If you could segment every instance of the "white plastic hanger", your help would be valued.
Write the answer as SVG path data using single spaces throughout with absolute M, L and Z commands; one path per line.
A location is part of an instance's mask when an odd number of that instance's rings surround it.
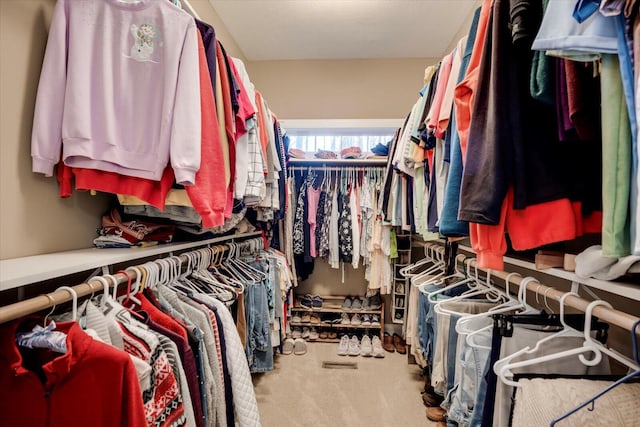
M 471 277 L 470 270 L 470 264 L 467 264 L 467 278 L 445 287 L 428 293 L 428 301 L 431 303 L 436 303 L 438 306 L 437 296 L 449 290 L 464 284 L 469 284 L 469 290 L 458 296 L 446 299 L 442 301 L 453 302 L 468 298 L 469 297 L 484 294 L 495 289 L 491 286 L 487 286 L 480 281 L 477 266 L 475 266 L 475 275 Z M 438 307 L 433 307 L 440 313 L 459 314 L 456 312 L 442 309 L 442 306 Z M 490 280 L 490 271 L 487 278 L 487 284 Z
M 426 264 L 437 262 L 437 260 L 434 255 L 434 251 L 432 245 L 424 248 L 424 257 L 416 262 L 404 267 L 399 270 L 399 273 L 404 277 L 411 277 L 416 275 L 419 273 L 412 273 L 415 269 L 422 266 Z
M 569 296 L 579 297 L 578 293 L 570 292 L 566 292 L 560 299 L 560 322 L 563 328 L 563 329 L 555 333 L 548 335 L 537 342 L 533 349 L 528 346 L 521 349 L 497 361 L 495 365 L 498 370 L 504 365 L 508 364 L 514 359 L 524 354 L 532 354 L 538 351 L 543 344 L 553 339 L 564 337 L 579 337 L 583 336 L 583 332 L 576 330 L 567 324 L 565 320 L 565 299 Z
M 103 294 L 101 303 L 100 307 L 105 307 L 107 301 L 110 296 L 109 291 L 109 283 L 105 278 L 100 276 L 97 276 L 92 279 L 99 281 L 103 286 Z
M 520 276 L 520 273 L 513 272 L 508 274 L 505 280 L 505 286 L 507 301 L 504 303 L 490 309 L 486 312 L 474 314 L 467 314 L 458 319 L 455 327 L 457 333 L 467 335 L 475 331 L 464 326 L 475 319 L 492 316 L 493 315 L 512 311 L 516 311 L 519 309 L 525 309 L 524 305 L 517 299 L 511 296 L 509 289 L 511 277 L 515 275 Z
M 61 286 L 56 289 L 56 293 L 58 291 L 65 290 L 71 294 L 72 298 L 72 321 L 77 321 L 78 301 L 78 296 L 76 291 L 72 288 L 68 286 Z
M 513 370 L 519 368 L 577 355 L 581 363 L 587 366 L 596 366 L 602 359 L 602 353 L 606 353 L 634 369 L 639 369 L 632 361 L 594 341 L 590 336 L 591 332 L 592 313 L 595 306 L 602 305 L 611 308 L 610 304 L 604 301 L 596 300 L 589 304 L 585 313 L 584 329 L 583 333 L 577 335 L 584 337 L 582 346 L 556 353 L 514 363 L 508 363 L 513 357 L 503 362 L 501 359 L 494 364 L 494 371 L 504 383 L 515 387 L 519 387 L 518 382 L 507 379 L 513 377 Z M 588 360 L 584 355 L 586 353 L 593 353 L 594 357 Z M 546 337 L 539 342 L 545 342 L 549 341 L 549 337 Z M 526 351 L 532 354 L 539 347 L 537 344 L 533 351 Z M 566 299 L 567 293 L 561 297 Z M 566 329 L 572 329 L 567 324 Z M 565 326 L 566 324 L 562 319 L 561 321 Z M 560 336 L 558 332 L 555 337 Z

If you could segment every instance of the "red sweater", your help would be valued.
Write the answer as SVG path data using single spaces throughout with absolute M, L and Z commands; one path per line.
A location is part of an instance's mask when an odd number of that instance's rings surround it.
M 0 331 L 0 424 L 7 426 L 33 427 L 136 426 L 146 426 L 141 392 L 133 363 L 127 353 L 95 340 L 80 329 L 76 322 L 58 323 L 56 329 L 67 334 L 67 354 L 61 354 L 46 350 L 22 350 L 28 355 L 24 358 L 14 341 L 19 321 L 1 326 Z M 24 367 L 29 363 L 41 368 L 44 383 L 35 372 Z
M 224 172 L 224 162 L 222 148 L 218 132 L 218 122 L 214 97 L 204 47 L 200 33 L 198 31 L 199 62 L 200 68 L 201 118 L 202 122 L 201 131 L 201 163 L 193 186 L 185 187 L 193 206 L 202 218 L 202 226 L 206 228 L 224 225 L 224 210 L 227 198 L 227 190 L 224 180 L 219 178 Z

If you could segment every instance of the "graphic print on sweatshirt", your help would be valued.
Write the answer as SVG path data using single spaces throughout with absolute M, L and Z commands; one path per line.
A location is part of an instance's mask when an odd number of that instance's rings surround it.
M 148 62 L 159 63 L 152 59 L 155 49 L 161 46 L 162 43 L 157 28 L 151 23 L 145 23 L 140 25 L 132 24 L 130 30 L 130 32 L 133 38 L 133 44 L 130 50 L 130 55 L 125 57 L 141 62 Z

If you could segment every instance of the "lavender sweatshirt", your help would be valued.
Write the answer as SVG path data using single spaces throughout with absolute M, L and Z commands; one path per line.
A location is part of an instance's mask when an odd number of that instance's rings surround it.
M 191 185 L 200 166 L 201 124 L 197 31 L 193 18 L 165 0 L 58 0 L 52 21 L 38 89 L 32 135 L 32 171 L 50 176 L 61 155 L 66 165 L 76 167 L 103 170 L 146 179 L 160 180 L 164 168 L 170 160 L 178 183 Z

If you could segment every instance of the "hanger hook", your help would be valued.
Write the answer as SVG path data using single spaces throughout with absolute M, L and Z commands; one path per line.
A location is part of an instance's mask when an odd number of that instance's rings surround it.
M 510 280 L 512 276 L 516 275 L 520 277 L 522 280 L 522 276 L 518 273 L 516 272 L 512 272 L 508 274 L 505 279 L 505 286 L 506 292 L 508 297 L 510 297 Z
M 52 304 L 51 309 L 44 318 L 43 325 L 46 329 L 48 319 L 50 315 L 54 312 L 57 305 L 53 296 L 49 294 L 45 294 L 45 295 L 51 304 Z
M 536 288 L 535 294 L 536 302 L 538 305 L 538 306 L 540 305 L 539 296 L 539 290 L 542 285 L 540 282 Z
M 579 297 L 579 294 L 578 294 L 574 292 L 565 292 L 561 297 L 559 301 L 560 301 L 560 321 L 562 325 L 565 329 L 569 327 L 566 323 L 565 320 L 565 299 L 569 296 Z
M 611 304 L 602 300 L 595 300 L 588 305 L 585 311 L 584 335 L 585 343 L 592 347 L 595 355 L 593 359 L 591 360 L 586 359 L 582 353 L 578 355 L 580 362 L 588 366 L 594 366 L 599 363 L 602 357 L 602 353 L 597 348 L 598 344 L 594 342 L 591 336 L 591 332 L 592 316 L 594 308 L 598 306 L 602 306 L 610 309 L 614 308 Z
M 554 313 L 550 306 L 548 305 L 547 298 L 547 293 L 553 289 L 550 287 L 549 287 L 544 291 L 543 298 L 545 307 L 549 310 L 550 313 Z
M 68 286 L 61 286 L 56 289 L 56 293 L 57 291 L 66 290 L 71 295 L 73 299 L 72 306 L 72 321 L 77 321 L 78 298 L 78 295 L 76 291 L 72 288 Z
M 539 281 L 535 278 L 531 276 L 530 276 L 521 280 L 519 291 L 519 296 L 520 300 L 524 306 L 527 306 L 527 285 L 531 282 L 535 281 L 535 282 L 539 283 Z
M 102 284 L 103 288 L 103 296 L 101 304 L 101 307 L 104 307 L 108 298 L 109 294 L 109 284 L 107 280 L 103 277 L 99 276 L 97 276 L 92 279 L 96 280 Z

